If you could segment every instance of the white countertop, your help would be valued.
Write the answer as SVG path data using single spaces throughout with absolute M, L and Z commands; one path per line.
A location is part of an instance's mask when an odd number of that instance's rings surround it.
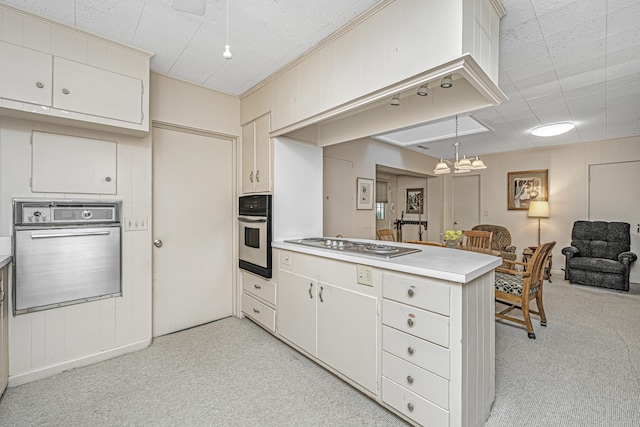
M 0 237 L 0 268 L 2 268 L 11 262 L 12 258 L 11 253 L 11 237 Z
M 282 242 L 273 242 L 272 247 L 280 249 L 309 254 L 349 262 L 368 265 L 376 267 L 461 283 L 467 283 L 494 269 L 502 264 L 502 259 L 496 256 L 457 249 L 396 242 L 383 242 L 375 240 L 347 239 L 353 241 L 366 242 L 396 246 L 416 248 L 421 250 L 420 252 L 403 255 L 393 258 L 387 258 L 313 247 L 299 244 Z

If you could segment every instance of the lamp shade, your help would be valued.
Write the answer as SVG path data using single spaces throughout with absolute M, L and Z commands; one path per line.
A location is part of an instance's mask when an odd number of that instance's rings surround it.
M 529 203 L 528 217 L 546 218 L 549 217 L 549 205 L 548 201 L 533 201 Z

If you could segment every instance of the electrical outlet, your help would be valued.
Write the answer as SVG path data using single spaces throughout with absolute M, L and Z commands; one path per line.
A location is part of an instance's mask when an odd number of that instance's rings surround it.
M 373 269 L 371 266 L 367 266 L 358 264 L 357 267 L 357 283 L 362 285 L 373 286 Z

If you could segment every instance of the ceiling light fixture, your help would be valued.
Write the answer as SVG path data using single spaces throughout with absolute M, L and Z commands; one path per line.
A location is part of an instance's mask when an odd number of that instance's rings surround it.
M 458 115 L 455 118 L 455 143 L 453 144 L 455 149 L 455 161 L 443 160 L 442 157 L 432 172 L 437 175 L 449 173 L 451 172 L 450 166 L 454 167 L 454 173 L 466 173 L 472 170 L 486 169 L 487 167 L 482 160 L 479 159 L 477 155 L 473 161 L 468 159 L 463 155 L 462 159 L 459 158 L 459 148 L 460 144 L 458 141 Z
M 399 106 L 400 104 L 400 99 L 398 94 L 394 94 L 396 95 L 393 95 L 390 105 L 393 106 Z
M 451 75 L 449 75 L 442 78 L 440 85 L 443 88 L 451 88 L 453 85 L 453 81 Z
M 226 14 L 226 42 L 225 49 L 223 55 L 224 58 L 228 60 L 232 58 L 232 54 L 230 49 L 229 40 L 229 1 L 227 0 L 226 7 L 227 5 Z
M 556 136 L 567 132 L 574 128 L 575 128 L 575 124 L 570 122 L 560 122 L 558 123 L 550 124 L 539 126 L 533 129 L 530 133 L 536 136 L 547 137 Z
M 417 95 L 422 96 L 427 96 L 428 94 L 428 90 L 427 92 L 428 87 L 426 82 L 419 87 L 419 88 L 417 92 Z

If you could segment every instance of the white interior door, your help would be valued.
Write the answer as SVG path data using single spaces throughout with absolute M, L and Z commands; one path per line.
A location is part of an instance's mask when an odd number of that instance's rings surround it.
M 631 227 L 631 251 L 640 256 L 640 186 L 636 183 L 640 183 L 640 161 L 589 165 L 590 178 L 589 187 L 589 220 L 616 221 L 628 222 Z M 640 267 L 638 262 L 634 262 L 631 266 L 630 275 L 630 281 L 634 283 L 640 283 Z
M 469 230 L 474 226 L 480 224 L 480 175 L 466 175 L 464 176 L 454 176 L 452 179 L 452 210 L 453 228 L 457 230 Z
M 233 306 L 232 289 L 234 220 L 233 216 L 235 201 L 233 190 L 233 142 L 206 135 L 153 127 L 153 242 L 162 241 L 153 250 L 153 337 L 158 336 L 202 324 L 231 315 Z

